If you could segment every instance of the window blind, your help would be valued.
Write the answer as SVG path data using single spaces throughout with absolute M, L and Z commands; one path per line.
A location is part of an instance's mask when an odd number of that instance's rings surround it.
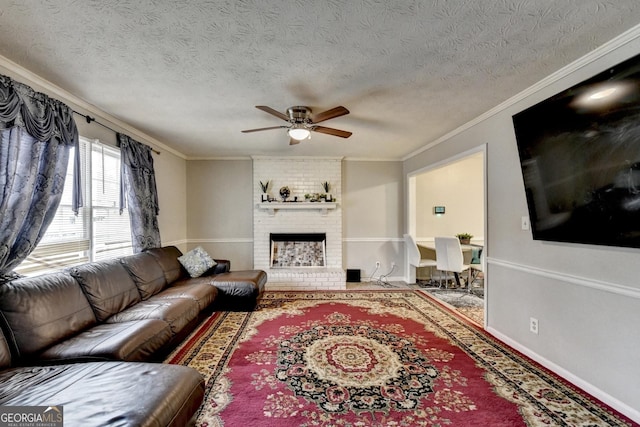
M 118 149 L 101 144 L 93 144 L 92 151 L 92 198 L 93 238 L 92 257 L 94 261 L 112 258 L 132 254 L 130 222 L 127 208 L 120 215 L 119 204 L 120 180 L 120 153 Z

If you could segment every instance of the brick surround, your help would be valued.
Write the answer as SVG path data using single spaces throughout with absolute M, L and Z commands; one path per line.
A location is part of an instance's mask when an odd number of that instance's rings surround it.
M 266 289 L 346 289 L 346 275 L 342 265 L 342 231 L 341 182 L 342 160 L 338 158 L 253 157 L 254 206 L 253 217 L 254 225 L 254 268 L 265 270 L 269 278 Z M 270 255 L 269 251 L 270 233 L 326 233 L 326 249 L 327 267 L 295 269 L 269 269 Z M 271 181 L 268 194 L 280 200 L 279 189 L 286 185 L 291 191 L 290 200 L 297 196 L 299 200 L 304 200 L 305 193 L 323 193 L 321 182 L 328 181 L 330 185 L 330 192 L 337 203 L 337 207 L 323 212 L 314 205 L 307 209 L 278 209 L 273 213 L 260 208 L 262 194 L 259 182 Z M 317 206 L 322 206 L 320 201 Z

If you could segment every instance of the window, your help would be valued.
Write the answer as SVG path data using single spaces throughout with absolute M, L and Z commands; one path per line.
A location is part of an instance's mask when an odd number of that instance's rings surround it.
M 92 158 L 91 164 L 92 171 L 91 206 L 93 223 L 92 244 L 92 261 L 107 259 L 132 254 L 132 247 L 129 215 L 126 208 L 121 215 L 119 204 L 121 167 L 119 150 L 99 143 L 94 143 L 91 150 Z
M 71 153 L 61 203 L 52 222 L 38 246 L 15 270 L 19 274 L 32 275 L 41 274 L 74 265 L 132 254 L 132 248 L 129 215 L 126 209 L 120 215 L 119 208 L 120 174 L 120 150 L 96 141 L 80 137 L 80 144 L 85 206 L 81 207 L 77 216 L 71 211 L 73 166 L 73 153 Z

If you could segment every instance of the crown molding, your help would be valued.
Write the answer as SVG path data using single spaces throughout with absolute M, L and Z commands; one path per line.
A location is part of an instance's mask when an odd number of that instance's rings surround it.
M 606 55 L 624 46 L 640 37 L 640 25 L 638 25 L 625 32 L 550 75 L 474 119 L 450 132 L 403 157 L 402 160 L 405 161 L 442 143 L 507 109 L 530 96 L 546 88 L 564 78 L 601 58 Z
M 345 158 L 341 156 L 276 156 L 260 155 L 250 156 L 254 160 L 335 160 L 340 161 Z
M 122 132 L 140 139 L 176 156 L 186 160 L 186 156 L 178 151 L 172 148 L 132 126 L 101 110 L 97 107 L 74 95 L 62 88 L 54 84 L 5 57 L 0 54 L 0 66 L 12 73 L 21 77 L 33 84 L 40 86 L 47 92 L 57 97 L 61 98 L 66 102 L 70 103 L 90 114 L 98 117 L 100 122 L 105 121 L 112 125 L 122 130 Z
M 218 161 L 222 160 L 227 161 L 236 161 L 240 160 L 244 161 L 248 161 L 252 160 L 252 156 L 231 156 L 227 157 L 223 156 L 217 156 L 193 157 L 189 156 L 185 158 L 188 161 Z

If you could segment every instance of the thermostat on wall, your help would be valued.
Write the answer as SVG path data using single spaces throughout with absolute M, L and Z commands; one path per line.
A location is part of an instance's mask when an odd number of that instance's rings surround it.
M 433 211 L 435 215 L 440 215 L 445 213 L 445 207 L 443 206 L 434 206 Z

